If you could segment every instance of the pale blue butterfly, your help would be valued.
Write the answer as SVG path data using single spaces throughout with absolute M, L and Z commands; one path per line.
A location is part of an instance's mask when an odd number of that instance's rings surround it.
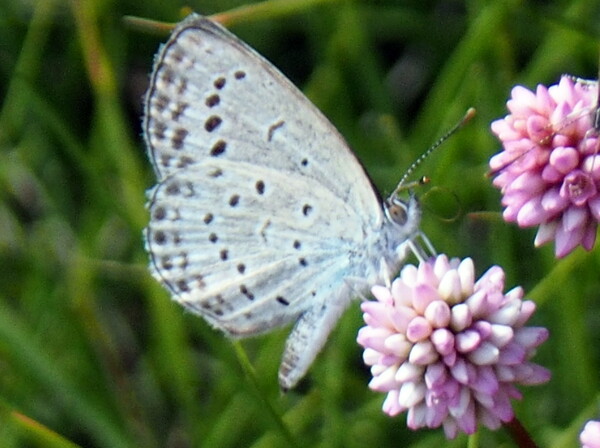
M 194 13 L 177 26 L 157 55 L 145 103 L 143 129 L 148 151 L 159 182 L 148 194 L 151 219 L 145 233 L 152 274 L 171 292 L 173 299 L 232 337 L 251 337 L 290 323 L 295 324 L 286 344 L 279 374 L 281 388 L 290 389 L 305 375 L 338 319 L 354 297 L 367 293 L 371 285 L 385 280 L 399 268 L 419 232 L 420 208 L 414 195 L 400 201 L 397 190 L 383 202 L 362 167 L 335 128 L 275 67 L 224 28 Z

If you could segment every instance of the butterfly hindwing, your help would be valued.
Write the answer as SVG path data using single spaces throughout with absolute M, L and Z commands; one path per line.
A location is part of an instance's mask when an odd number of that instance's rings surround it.
M 156 277 L 168 287 L 176 300 L 205 317 L 213 324 L 231 334 L 240 335 L 256 334 L 291 321 L 315 302 L 327 300 L 332 288 L 341 287 L 353 252 L 362 246 L 363 230 L 351 206 L 317 183 L 308 194 L 296 194 L 304 185 L 304 177 L 246 163 L 221 160 L 207 160 L 188 169 L 177 172 L 164 179 L 152 192 L 150 202 L 151 221 L 146 231 L 148 249 L 152 256 L 152 269 Z M 344 239 L 340 238 L 338 223 L 344 223 Z

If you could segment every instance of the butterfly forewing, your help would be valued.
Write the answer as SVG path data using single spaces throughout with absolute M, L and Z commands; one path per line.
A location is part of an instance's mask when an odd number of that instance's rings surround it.
M 194 14 L 179 25 L 157 57 L 146 102 L 144 126 L 150 155 L 159 179 L 208 158 L 222 158 L 235 161 L 246 161 L 258 166 L 265 166 L 304 177 L 307 183 L 314 181 L 353 204 L 356 209 L 368 212 L 364 220 L 381 220 L 380 205 L 364 171 L 337 131 L 317 109 L 280 72 L 248 46 L 219 25 Z

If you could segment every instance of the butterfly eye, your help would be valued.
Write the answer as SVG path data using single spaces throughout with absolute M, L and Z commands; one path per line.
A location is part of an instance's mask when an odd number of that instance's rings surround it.
M 385 202 L 385 211 L 386 215 L 390 221 L 397 225 L 402 226 L 407 223 L 408 215 L 408 204 L 405 202 L 397 198 L 393 198 Z

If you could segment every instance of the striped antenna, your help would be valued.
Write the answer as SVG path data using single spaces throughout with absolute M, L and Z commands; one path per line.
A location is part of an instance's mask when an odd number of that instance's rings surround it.
M 421 184 L 427 182 L 422 180 L 406 184 L 407 180 L 423 161 L 445 141 L 458 130 L 472 119 L 476 113 L 476 109 L 470 107 L 460 121 L 457 123 L 447 132 L 441 137 L 428 149 L 415 160 L 408 168 L 390 197 L 395 197 L 401 191 L 412 188 L 416 184 Z M 600 117 L 598 117 L 599 121 Z

